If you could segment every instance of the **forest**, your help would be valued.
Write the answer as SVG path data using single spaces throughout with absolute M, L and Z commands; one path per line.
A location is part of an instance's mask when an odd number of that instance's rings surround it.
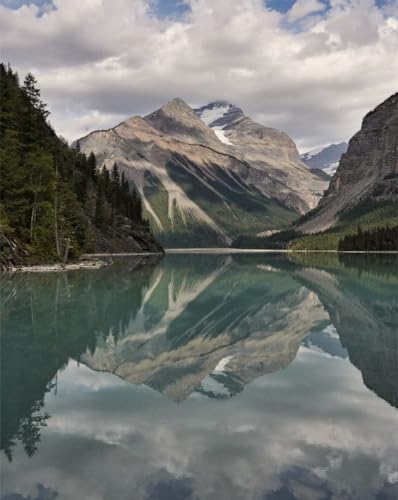
M 35 77 L 29 72 L 21 85 L 18 76 L 9 65 L 0 64 L 0 230 L 2 251 L 6 241 L 21 248 L 29 263 L 65 261 L 77 258 L 81 253 L 93 251 L 97 234 L 106 227 L 119 225 L 148 228 L 148 223 L 143 219 L 141 198 L 137 190 L 115 163 L 110 172 L 104 165 L 100 168 L 93 153 L 87 156 L 72 148 L 62 139 L 58 137 L 48 121 L 49 112 L 42 100 Z
M 340 251 L 396 251 L 398 248 L 398 225 L 391 227 L 387 225 L 384 227 L 377 227 L 373 229 L 363 230 L 359 225 L 356 234 L 349 234 L 340 239 L 338 249 Z

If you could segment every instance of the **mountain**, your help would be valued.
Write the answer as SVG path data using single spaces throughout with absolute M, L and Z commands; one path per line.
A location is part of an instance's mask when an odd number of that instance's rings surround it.
M 290 222 L 316 205 L 328 183 L 309 171 L 301 161 L 293 141 L 284 133 L 262 126 L 245 117 L 240 109 L 230 104 L 223 104 L 224 112 L 220 114 L 220 103 L 194 110 L 181 99 L 177 98 L 145 117 L 135 116 L 108 130 L 95 131 L 75 142 L 83 153 L 96 153 L 99 164 L 111 169 L 115 161 L 128 180 L 135 184 L 142 197 L 145 212 L 161 242 L 168 246 L 227 246 L 236 234 L 253 234 L 287 226 Z M 214 116 L 209 127 L 209 115 Z
M 348 145 L 345 141 L 337 144 L 332 144 L 328 146 L 314 149 L 303 154 L 300 157 L 305 164 L 312 169 L 319 169 L 323 171 L 331 177 L 333 176 L 338 166 L 341 156 L 347 151 Z
M 398 222 L 398 92 L 390 97 L 364 117 L 360 131 L 350 140 L 347 152 L 343 154 L 336 172 L 327 190 L 316 208 L 301 219 L 295 227 L 305 233 L 315 233 L 331 228 L 337 231 L 346 231 L 360 223 L 366 225 L 377 225 Z

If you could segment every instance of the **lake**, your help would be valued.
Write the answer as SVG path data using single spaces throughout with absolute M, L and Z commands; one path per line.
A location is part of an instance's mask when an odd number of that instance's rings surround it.
M 120 258 L 107 268 L 59 273 L 2 275 L 1 388 L 1 500 L 107 499 L 112 500 L 189 500 L 394 499 L 398 496 L 398 257 L 393 255 L 279 254 L 256 255 L 168 255 L 159 263 L 154 258 L 142 259 Z

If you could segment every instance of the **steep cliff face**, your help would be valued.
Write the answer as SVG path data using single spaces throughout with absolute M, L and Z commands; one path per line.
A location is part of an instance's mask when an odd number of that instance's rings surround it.
M 220 125 L 212 126 L 182 100 L 177 97 L 158 110 L 145 117 L 132 117 L 110 130 L 94 132 L 78 141 L 80 148 L 83 152 L 95 152 L 100 165 L 111 168 L 115 161 L 128 179 L 134 182 L 142 195 L 146 214 L 162 243 L 169 246 L 227 246 L 237 234 L 252 234 L 285 226 L 301 213 L 306 212 L 316 204 L 327 183 L 310 172 L 300 160 L 294 142 L 283 133 L 254 123 L 236 107 L 227 112 L 227 118 L 218 117 Z
M 340 163 L 327 191 L 326 191 L 317 208 L 305 218 L 305 221 L 299 224 L 298 228 L 304 232 L 311 233 L 322 231 L 334 225 L 355 209 L 360 206 L 362 214 L 368 210 L 373 210 L 383 203 L 389 203 L 398 217 L 398 92 L 390 97 L 364 118 L 361 129 L 350 141 L 347 152 L 342 156 Z

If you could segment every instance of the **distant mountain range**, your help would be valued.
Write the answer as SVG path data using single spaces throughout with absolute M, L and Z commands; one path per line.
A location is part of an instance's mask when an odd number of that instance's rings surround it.
M 145 117 L 132 117 L 111 129 L 92 132 L 76 142 L 82 152 L 94 152 L 99 164 L 111 169 L 115 162 L 128 179 L 136 185 L 142 196 L 146 214 L 156 235 L 164 245 L 180 247 L 229 245 L 237 234 L 255 235 L 287 226 L 300 215 L 315 207 L 328 184 L 326 177 L 311 171 L 301 160 L 295 144 L 284 132 L 258 124 L 244 114 L 240 108 L 227 102 L 214 102 L 194 110 L 181 99 L 177 98 Z
M 340 143 L 314 149 L 305 153 L 300 156 L 301 160 L 312 169 L 319 169 L 323 171 L 331 177 L 334 175 L 342 155 L 347 151 L 348 145 L 345 141 Z

